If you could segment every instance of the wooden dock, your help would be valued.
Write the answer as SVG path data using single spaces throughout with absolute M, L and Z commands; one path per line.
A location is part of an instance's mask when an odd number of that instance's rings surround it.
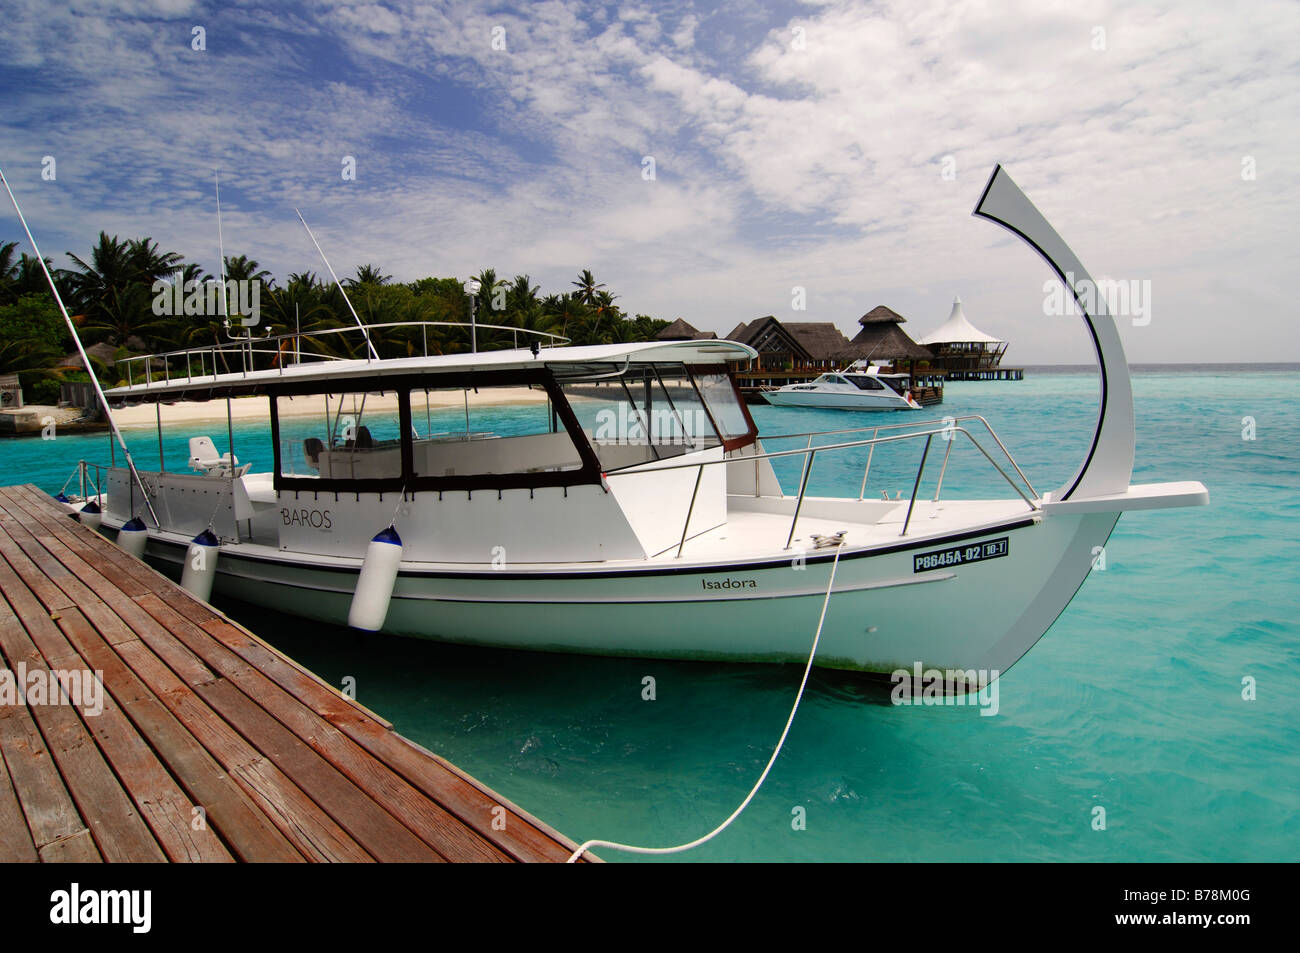
M 949 369 L 945 372 L 948 380 L 965 381 L 1019 381 L 1024 379 L 1024 369 L 998 366 L 973 369 Z
M 394 732 L 393 726 L 269 646 L 250 632 L 76 521 L 36 487 L 0 487 L 0 676 L 26 689 L 16 702 L 0 683 L 0 862 L 201 861 L 564 861 L 577 845 L 445 761 Z M 41 693 L 61 673 L 66 694 Z M 86 680 L 93 671 L 103 682 L 97 693 Z

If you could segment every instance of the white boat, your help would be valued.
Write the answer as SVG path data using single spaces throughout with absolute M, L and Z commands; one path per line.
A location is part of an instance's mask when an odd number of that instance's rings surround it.
M 88 493 L 102 504 L 102 526 L 144 542 L 146 558 L 177 573 L 204 563 L 217 594 L 327 623 L 355 622 L 387 633 L 498 647 L 643 657 L 803 663 L 835 568 L 817 664 L 885 675 L 904 668 L 1003 673 L 1042 636 L 1079 588 L 1123 511 L 1205 504 L 1209 494 L 1199 482 L 1130 485 L 1134 456 L 1134 414 L 1128 369 L 1114 322 L 1101 303 L 1082 314 L 1101 365 L 1101 401 L 1090 452 L 1073 477 L 1053 492 L 1037 492 L 983 417 L 970 416 L 842 431 L 783 450 L 767 450 L 728 372 L 727 362 L 749 360 L 756 352 L 741 343 L 708 340 L 502 350 L 452 355 L 269 364 L 290 338 L 154 357 L 106 397 L 112 405 L 268 396 L 272 467 L 254 473 L 217 439 L 195 445 L 191 472 L 138 472 L 133 465 L 84 466 Z M 1090 281 L 1087 271 L 1000 167 L 974 211 L 1028 240 L 1062 280 Z M 1009 487 L 1002 497 L 959 501 L 942 496 L 943 474 L 952 452 L 967 453 Z M 889 478 L 912 491 L 887 499 L 864 498 L 873 453 L 886 443 L 915 447 L 920 465 Z M 843 497 L 811 495 L 808 481 L 828 456 L 866 459 L 860 493 Z M 787 456 L 801 463 L 798 485 L 780 485 L 772 462 Z M 220 359 L 242 362 L 236 371 L 218 370 Z
M 860 360 L 844 370 L 824 373 L 812 381 L 787 385 L 779 388 L 760 392 L 764 399 L 771 405 L 823 409 L 871 411 L 922 410 L 921 405 L 914 400 L 907 386 L 910 377 L 905 374 L 881 374 L 879 367 Z

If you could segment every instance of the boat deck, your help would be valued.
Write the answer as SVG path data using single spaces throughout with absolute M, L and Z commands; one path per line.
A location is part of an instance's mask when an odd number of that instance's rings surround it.
M 916 501 L 905 540 L 901 535 L 908 508 L 908 500 L 889 501 L 891 507 L 872 522 L 818 513 L 825 503 L 818 499 L 809 499 L 800 514 L 790 548 L 808 551 L 815 549 L 812 535 L 831 536 L 843 530 L 845 548 L 856 549 L 891 545 L 920 538 L 979 528 L 1035 515 L 1024 502 L 1017 499 L 977 501 Z M 793 516 L 793 500 L 782 501 L 785 512 L 748 510 L 736 505 L 738 499 L 733 496 L 727 523 L 686 539 L 680 560 L 706 562 L 737 558 L 738 552 L 748 557 L 781 557 L 788 554 L 785 548 Z M 678 562 L 676 545 L 654 557 L 653 562 Z
M 576 845 L 447 762 L 397 734 L 392 725 L 267 645 L 251 633 L 76 521 L 37 488 L 0 487 L 0 676 L 0 774 L 0 862 L 201 861 L 564 861 Z M 45 692 L 61 674 L 71 700 Z

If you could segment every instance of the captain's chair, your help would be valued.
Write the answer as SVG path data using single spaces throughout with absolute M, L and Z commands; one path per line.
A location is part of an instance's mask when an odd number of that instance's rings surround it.
M 314 437 L 305 438 L 303 445 L 304 455 L 311 468 L 319 470 L 320 464 L 320 455 L 324 449 L 324 443 L 320 438 Z
M 242 476 L 250 469 L 251 464 L 239 466 L 238 458 L 229 453 L 218 455 L 216 447 L 210 437 L 202 436 L 189 439 L 189 448 L 190 454 L 189 465 L 193 470 L 211 476 L 226 476 L 230 474 L 231 468 L 235 468 L 234 476 Z

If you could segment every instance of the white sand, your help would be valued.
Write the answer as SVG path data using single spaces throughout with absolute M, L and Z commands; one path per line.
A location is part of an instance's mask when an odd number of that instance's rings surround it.
M 161 416 L 164 427 L 174 424 L 225 423 L 227 416 L 225 399 L 215 399 L 205 402 L 187 402 L 161 406 Z M 498 388 L 494 387 L 468 393 L 470 407 L 480 406 L 545 402 L 547 398 L 545 391 L 526 387 Z M 120 428 L 156 427 L 157 411 L 153 404 L 142 404 L 113 411 L 114 419 Z M 233 420 L 269 420 L 269 398 L 264 396 L 234 398 L 231 402 L 230 413 Z M 320 416 L 323 412 L 323 399 L 318 396 L 279 400 L 278 416 Z M 438 408 L 462 405 L 465 399 L 463 390 L 429 392 L 429 405 Z M 367 412 L 395 410 L 398 404 L 396 393 L 367 396 L 365 407 Z M 417 414 L 424 406 L 423 394 L 412 395 L 412 411 Z M 339 405 L 336 399 L 331 406 L 336 411 Z

